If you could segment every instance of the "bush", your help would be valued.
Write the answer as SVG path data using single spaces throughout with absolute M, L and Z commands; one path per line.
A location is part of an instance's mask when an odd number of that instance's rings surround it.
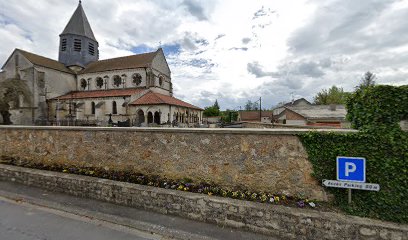
M 334 194 L 335 198 L 334 204 L 338 206 L 348 213 L 359 216 L 368 217 L 397 222 L 408 223 L 408 216 L 407 212 L 408 206 L 408 172 L 407 168 L 408 150 L 408 133 L 394 134 L 379 134 L 364 132 L 345 134 L 327 133 L 311 132 L 300 136 L 301 139 L 309 155 L 309 159 L 312 163 L 315 177 L 320 181 L 324 179 L 336 179 L 336 156 L 353 156 L 366 158 L 366 181 L 369 183 L 379 183 L 381 190 L 377 192 L 358 190 L 353 190 L 352 199 L 352 204 L 348 206 L 347 199 L 347 189 L 327 188 L 328 191 Z
M 361 130 L 357 133 L 341 134 L 311 132 L 300 136 L 309 156 L 313 166 L 314 176 L 320 181 L 324 179 L 336 179 L 336 156 L 345 156 L 366 157 L 366 182 L 371 183 L 379 183 L 381 190 L 377 192 L 358 190 L 353 191 L 352 204 L 348 206 L 346 189 L 327 188 L 329 192 L 333 193 L 335 197 L 334 203 L 348 213 L 355 215 L 403 223 L 408 223 L 408 216 L 407 212 L 408 206 L 408 133 L 401 130 L 398 124 L 400 120 L 408 118 L 408 86 L 395 87 L 391 86 L 372 86 L 358 89 L 347 101 L 348 118 L 354 127 Z

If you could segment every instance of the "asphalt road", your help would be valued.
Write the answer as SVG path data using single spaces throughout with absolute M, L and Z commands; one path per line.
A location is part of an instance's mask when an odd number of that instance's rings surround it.
M 15 202 L 0 198 L 0 240 L 63 240 L 84 239 L 91 240 L 95 239 L 102 240 L 122 239 L 120 240 L 134 239 L 138 240 L 153 239 L 159 239 L 152 236 L 148 233 L 133 230 L 122 226 L 118 226 L 79 216 L 37 206 L 17 201 Z
M 12 182 L 0 181 L 0 240 L 63 240 L 67 239 L 71 240 L 94 239 L 102 240 L 107 239 L 111 240 L 142 239 L 151 239 L 172 240 L 176 239 L 185 240 L 273 240 L 277 238 L 256 233 L 225 227 L 221 227 L 208 223 L 198 222 L 182 218 L 104 202 L 72 196 L 62 193 L 48 191 L 43 189 L 19 184 Z

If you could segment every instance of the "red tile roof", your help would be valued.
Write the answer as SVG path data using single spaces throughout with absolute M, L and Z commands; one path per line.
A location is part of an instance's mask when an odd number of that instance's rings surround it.
M 145 67 L 149 67 L 149 64 L 151 64 L 158 51 L 152 52 L 134 55 L 128 56 L 109 59 L 97 61 L 91 63 L 86 66 L 79 74 L 91 73 L 107 71 L 138 68 Z
M 134 88 L 132 89 L 116 89 L 106 90 L 86 91 L 76 91 L 70 92 L 64 95 L 54 98 L 53 99 L 63 100 L 70 99 L 84 99 L 88 98 L 107 97 L 119 97 L 130 96 L 134 94 L 141 93 L 141 92 L 147 90 L 143 88 Z
M 201 110 L 204 110 L 200 108 L 173 97 L 157 93 L 152 92 L 150 91 L 138 99 L 129 104 L 130 105 L 159 105 L 166 104 L 175 106 L 179 106 L 189 108 Z

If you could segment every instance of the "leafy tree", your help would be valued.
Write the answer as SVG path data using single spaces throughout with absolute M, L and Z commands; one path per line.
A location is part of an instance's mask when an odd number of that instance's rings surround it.
M 203 114 L 205 115 L 203 116 L 209 117 L 216 116 L 220 116 L 220 107 L 217 100 L 216 100 L 214 104 L 211 106 L 205 108 Z
M 227 109 L 226 111 L 222 111 L 221 114 L 221 120 L 225 122 L 229 122 L 236 121 L 238 118 L 238 112 L 236 111 Z
M 351 94 L 347 92 L 344 92 L 342 88 L 339 88 L 335 86 L 330 87 L 332 88 L 320 90 L 319 94 L 318 92 L 314 98 L 314 103 L 319 105 L 338 104 L 345 104 L 346 102 L 347 97 Z
M 213 106 L 209 106 L 211 107 L 205 107 L 203 114 L 206 117 L 219 116 L 220 114 L 220 110 Z
M 249 100 L 248 100 L 244 107 L 245 110 L 248 111 L 255 110 L 259 110 L 259 107 L 257 102 L 253 102 Z
M 20 96 L 22 96 L 24 101 L 30 105 L 30 96 L 31 94 L 29 89 L 25 82 L 17 78 L 18 79 L 8 79 L 0 83 L 0 113 L 3 119 L 3 124 L 13 124 L 10 120 L 10 114 L 9 110 L 12 108 L 18 108 L 20 105 L 20 100 L 21 100 Z M 14 106 L 10 106 L 11 101 Z

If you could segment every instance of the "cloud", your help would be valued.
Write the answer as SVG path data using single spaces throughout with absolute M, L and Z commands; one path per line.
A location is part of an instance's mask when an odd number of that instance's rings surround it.
M 205 15 L 203 7 L 202 7 L 198 1 L 192 0 L 184 0 L 183 3 L 187 8 L 188 12 L 192 15 L 196 17 L 197 19 L 201 21 L 205 20 L 209 20 L 208 19 Z
M 258 63 L 260 62 L 252 62 L 247 64 L 247 69 L 249 73 L 253 74 L 258 78 L 264 77 L 267 76 L 272 76 L 273 73 L 271 72 L 267 72 L 262 69 L 263 67 Z
M 242 41 L 243 44 L 248 44 L 251 40 L 251 38 L 245 37 L 247 38 L 243 38 Z

